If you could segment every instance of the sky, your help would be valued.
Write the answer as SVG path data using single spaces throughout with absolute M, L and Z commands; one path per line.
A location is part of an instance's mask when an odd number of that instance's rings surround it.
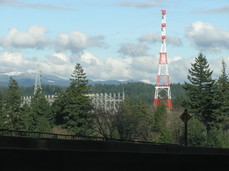
M 88 79 L 95 80 L 119 80 L 123 81 L 132 80 L 155 84 L 158 67 L 159 54 L 161 46 L 161 10 L 167 10 L 167 50 L 169 61 L 169 72 L 171 80 L 174 83 L 187 81 L 188 70 L 194 62 L 195 57 L 201 52 L 206 56 L 215 79 L 221 74 L 222 67 L 221 63 L 223 59 L 227 65 L 227 73 L 229 73 L 229 0 L 147 0 L 38 0 L 0 0 L 0 73 L 34 73 L 38 63 L 43 74 L 57 75 L 58 77 L 69 79 L 76 63 L 80 63 L 83 67 Z

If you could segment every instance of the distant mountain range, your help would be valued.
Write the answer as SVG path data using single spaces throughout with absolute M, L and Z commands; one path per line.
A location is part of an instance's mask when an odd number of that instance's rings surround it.
M 0 76 L 0 87 L 7 87 L 10 77 L 14 78 L 18 82 L 20 86 L 33 86 L 35 83 L 35 73 L 26 73 L 12 72 L 10 73 L 2 73 Z M 43 85 L 54 85 L 62 87 L 66 87 L 69 86 L 70 82 L 70 80 L 59 77 L 60 76 L 42 74 L 41 81 Z M 89 80 L 89 84 L 91 85 L 100 84 L 107 84 L 118 85 L 123 83 L 132 82 L 133 82 L 132 80 L 126 81 L 109 80 L 105 81 L 97 81 Z

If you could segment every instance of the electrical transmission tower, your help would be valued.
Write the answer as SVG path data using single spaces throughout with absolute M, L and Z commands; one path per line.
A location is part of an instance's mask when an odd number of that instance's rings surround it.
M 162 14 L 161 34 L 161 38 L 162 42 L 161 46 L 161 50 L 159 54 L 159 63 L 158 72 L 157 76 L 155 89 L 154 106 L 157 108 L 160 102 L 164 103 L 168 108 L 168 109 L 172 110 L 172 103 L 170 85 L 170 81 L 168 69 L 168 59 L 166 49 L 166 10 L 161 10 Z
M 34 96 L 39 89 L 41 91 L 42 90 L 41 85 L 41 71 L 39 67 L 39 63 L 37 66 L 35 81 L 34 94 Z

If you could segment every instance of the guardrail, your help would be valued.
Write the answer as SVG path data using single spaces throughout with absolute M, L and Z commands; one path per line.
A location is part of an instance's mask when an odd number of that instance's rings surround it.
M 73 140 L 83 140 L 100 141 L 105 141 L 106 138 L 101 137 L 87 136 L 74 135 L 58 134 L 50 133 L 38 132 L 20 131 L 12 130 L 0 129 L 0 136 L 20 137 L 29 138 L 47 139 L 56 139 Z
M 15 137 L 28 138 L 45 139 L 52 139 L 69 140 L 76 140 L 93 141 L 99 141 L 122 142 L 127 142 L 136 143 L 153 144 L 158 144 L 160 143 L 156 143 L 143 141 L 125 140 L 112 138 L 99 137 L 93 136 L 88 136 L 74 135 L 58 134 L 50 133 L 38 132 L 20 131 L 12 130 L 0 129 L 0 136 Z M 169 144 L 172 145 L 174 144 Z
M 143 144 L 154 145 L 154 149 L 155 149 L 155 145 L 158 146 L 159 150 L 160 151 L 169 152 L 184 153 L 197 154 L 195 153 L 208 154 L 224 154 L 228 155 L 229 153 L 229 149 L 219 148 L 198 147 L 194 147 L 190 146 L 187 147 L 178 145 L 179 144 L 173 144 L 159 143 L 143 141 L 131 140 L 126 140 L 111 138 L 110 138 L 91 136 L 70 135 L 62 134 L 46 133 L 42 132 L 38 132 L 20 131 L 12 130 L 0 129 L 0 137 L 15 137 L 24 138 L 39 139 L 43 139 L 48 140 L 46 139 L 55 140 L 59 140 L 80 141 L 96 141 L 122 143 L 126 143 Z

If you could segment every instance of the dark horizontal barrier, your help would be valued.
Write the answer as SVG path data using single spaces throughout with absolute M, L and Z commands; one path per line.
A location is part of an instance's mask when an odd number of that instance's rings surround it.
M 12 130 L 0 129 L 0 136 L 13 137 L 29 138 L 44 139 L 49 139 L 66 140 L 76 140 L 93 141 L 100 141 L 123 142 L 137 143 L 152 144 L 159 144 L 157 143 L 142 141 L 124 140 L 120 139 L 110 138 L 91 136 L 74 135 L 60 134 L 38 132 L 20 131 Z
M 72 135 L 65 135 L 45 133 L 16 131 L 0 130 L 0 170 L 49 170 L 47 171 L 58 170 L 68 171 L 75 170 L 114 170 L 118 171 L 127 170 L 154 170 L 158 168 L 162 169 L 167 168 L 181 170 L 204 170 L 209 167 L 211 167 L 207 170 L 224 170 L 229 168 L 229 149 L 191 147 L 187 147 L 170 144 L 161 144 L 133 141 L 123 141 L 116 139 L 110 139 L 98 137 L 88 137 Z
M 74 135 L 56 134 L 51 133 L 37 132 L 20 131 L 12 130 L 0 129 L 0 136 L 20 137 L 31 138 L 48 139 L 57 139 L 74 140 L 88 140 L 99 141 L 103 141 L 106 139 L 102 137 L 84 136 Z

